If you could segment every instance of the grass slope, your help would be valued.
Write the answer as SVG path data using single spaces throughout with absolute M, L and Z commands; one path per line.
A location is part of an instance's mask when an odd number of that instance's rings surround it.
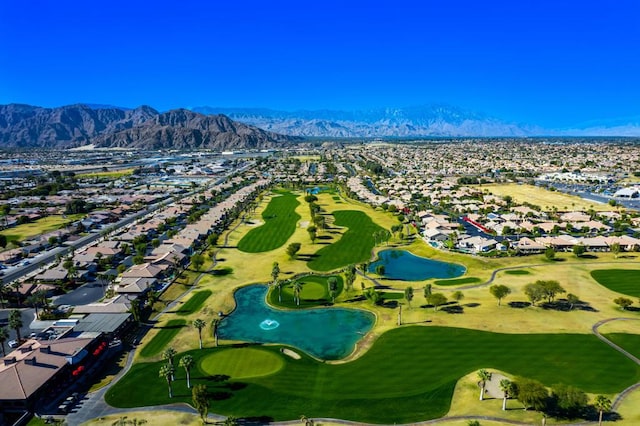
M 640 367 L 590 334 L 502 334 L 443 327 L 408 326 L 396 329 L 382 335 L 369 352 L 352 362 L 334 365 L 318 362 L 305 356 L 296 361 L 281 355 L 286 365 L 282 370 L 267 377 L 259 377 L 228 384 L 217 383 L 201 371 L 192 372 L 193 383 L 205 383 L 216 396 L 216 412 L 241 416 L 265 416 L 275 420 L 296 419 L 302 413 L 310 417 L 330 417 L 377 423 L 410 422 L 440 417 L 447 414 L 457 379 L 482 368 L 496 368 L 516 375 L 537 379 L 547 385 L 563 382 L 593 393 L 615 393 L 640 380 Z M 129 407 L 190 401 L 191 394 L 182 382 L 184 373 L 179 371 L 174 388 L 175 397 L 169 401 L 165 381 L 157 376 L 162 362 L 138 364 L 106 394 L 107 403 L 117 407 Z M 191 352 L 199 365 L 201 358 L 229 347 Z M 279 355 L 277 346 L 263 348 Z M 603 364 L 607 366 L 606 374 L 601 373 Z
M 607 269 L 603 269 L 601 270 L 595 270 L 591 272 L 592 278 L 602 285 L 613 291 L 624 294 L 629 296 L 640 297 L 640 270 Z
M 186 320 L 175 319 L 167 322 L 165 326 L 159 327 L 160 331 L 143 347 L 140 353 L 141 357 L 151 357 L 161 352 L 164 348 L 181 330 L 186 324 Z
M 243 252 L 252 253 L 264 252 L 276 249 L 284 245 L 294 232 L 298 221 L 301 217 L 294 211 L 300 204 L 295 194 L 288 192 L 282 192 L 280 196 L 273 197 L 262 214 L 264 224 L 248 232 L 238 243 L 238 249 Z
M 332 212 L 335 219 L 334 225 L 348 228 L 339 240 L 317 251 L 314 259 L 308 262 L 308 267 L 313 270 L 322 271 L 334 270 L 351 264 L 355 264 L 369 260 L 371 256 L 371 251 L 375 244 L 373 233 L 384 229 L 372 221 L 370 217 L 363 212 L 352 210 L 340 210 Z
M 482 282 L 479 278 L 475 277 L 465 277 L 463 278 L 452 279 L 448 279 L 434 280 L 434 284 L 438 286 L 454 286 L 468 284 L 474 284 Z
M 201 308 L 204 303 L 212 293 L 210 290 L 202 290 L 194 293 L 189 300 L 180 307 L 176 312 L 177 315 L 188 315 L 195 312 Z

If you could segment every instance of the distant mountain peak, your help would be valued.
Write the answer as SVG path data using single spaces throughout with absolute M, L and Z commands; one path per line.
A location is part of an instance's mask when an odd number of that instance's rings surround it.
M 95 109 L 85 104 L 78 104 L 54 108 L 45 108 L 26 105 L 10 104 L 12 105 L 0 105 L 0 146 L 27 148 L 62 148 L 93 144 L 102 147 L 131 147 L 145 149 L 228 149 L 271 148 L 281 144 L 287 144 L 298 139 L 266 131 L 245 124 L 236 122 L 225 116 L 208 116 L 185 109 L 178 109 L 160 113 L 151 107 L 144 105 L 131 110 L 105 106 Z

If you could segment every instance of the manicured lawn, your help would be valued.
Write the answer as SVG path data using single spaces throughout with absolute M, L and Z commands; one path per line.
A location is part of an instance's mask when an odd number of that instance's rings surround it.
M 329 417 L 376 423 L 411 422 L 440 417 L 447 414 L 456 380 L 481 368 L 496 368 L 514 375 L 537 379 L 549 386 L 560 382 L 570 384 L 590 393 L 615 393 L 640 380 L 640 367 L 590 334 L 501 334 L 465 329 L 428 326 L 409 326 L 395 329 L 382 335 L 368 352 L 352 362 L 333 365 L 319 362 L 303 355 L 301 360 L 294 360 L 279 353 L 278 346 L 261 347 L 280 357 L 285 364 L 284 368 L 267 377 L 245 378 L 239 381 L 231 377 L 229 384 L 217 382 L 197 367 L 192 373 L 193 382 L 207 385 L 215 398 L 213 411 L 240 417 L 265 416 L 277 420 L 294 420 L 303 413 L 310 417 Z M 106 401 L 115 407 L 130 407 L 190 401 L 191 395 L 184 382 L 184 371 L 178 370 L 174 389 L 175 397 L 169 401 L 166 382 L 157 375 L 162 362 L 136 364 L 126 376 L 107 392 Z M 234 349 L 228 347 L 190 351 L 200 366 L 200 359 L 214 353 Z M 215 362 L 206 361 L 208 368 L 214 368 Z
M 200 361 L 199 368 L 205 373 L 209 375 L 226 375 L 236 379 L 240 379 L 265 376 L 278 372 L 285 364 L 283 357 L 276 353 L 264 349 L 247 347 L 248 348 L 238 348 L 222 351 L 218 351 L 204 357 Z
M 262 217 L 265 223 L 258 227 L 249 231 L 238 243 L 238 249 L 243 252 L 252 253 L 264 252 L 276 249 L 284 245 L 294 232 L 298 221 L 300 217 L 295 211 L 299 204 L 297 196 L 289 192 L 282 192 L 280 196 L 274 196 L 262 214 Z
M 331 302 L 327 282 L 330 276 L 309 275 L 298 279 L 302 284 L 302 289 L 300 295 L 300 305 L 296 306 L 293 290 L 293 282 L 282 289 L 282 301 L 279 303 L 278 292 L 277 288 L 271 288 L 268 296 L 268 300 L 271 305 L 289 308 L 302 308 L 327 305 L 326 304 Z M 341 276 L 335 275 L 337 279 L 337 292 L 336 297 L 341 294 L 344 286 L 343 280 Z
M 447 279 L 435 280 L 433 284 L 440 286 L 456 286 L 460 285 L 480 283 L 482 281 L 476 277 L 463 277 L 465 278 L 451 279 Z
M 167 324 L 161 327 L 160 331 L 152 338 L 150 342 L 143 347 L 140 353 L 141 357 L 150 357 L 160 353 L 171 340 L 180 332 L 182 328 L 186 326 L 186 321 L 181 319 L 175 319 L 167 322 Z
M 23 241 L 34 236 L 38 235 L 63 228 L 68 224 L 73 222 L 85 216 L 84 214 L 80 214 L 76 215 L 68 215 L 63 217 L 62 215 L 54 215 L 39 219 L 33 222 L 20 225 L 0 231 L 0 234 L 7 236 L 7 242 Z
M 605 334 L 604 336 L 636 357 L 640 358 L 640 334 L 616 333 L 611 333 L 609 334 Z
M 315 253 L 315 258 L 307 263 L 310 269 L 320 271 L 325 271 L 334 270 L 352 264 L 356 264 L 369 260 L 375 243 L 373 233 L 384 229 L 372 221 L 370 217 L 363 212 L 351 210 L 339 210 L 332 213 L 335 219 L 334 225 L 348 228 L 338 241 L 322 248 Z M 323 230 L 320 234 L 327 232 Z
M 204 303 L 212 293 L 210 290 L 202 290 L 194 293 L 188 301 L 183 304 L 176 312 L 176 314 L 181 315 L 188 315 L 200 309 Z
M 591 276 L 600 284 L 613 291 L 635 297 L 640 297 L 640 270 L 607 269 L 602 270 L 595 270 L 591 272 Z

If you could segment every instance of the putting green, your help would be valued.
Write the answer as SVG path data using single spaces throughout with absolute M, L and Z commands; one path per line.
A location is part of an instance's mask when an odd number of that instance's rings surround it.
M 607 269 L 600 270 L 595 270 L 591 272 L 591 277 L 600 284 L 613 291 L 635 297 L 640 297 L 640 270 Z
M 325 297 L 327 293 L 326 286 L 319 282 L 312 281 L 308 280 L 300 280 L 303 284 L 302 289 L 300 295 L 301 299 L 320 299 Z M 288 286 L 283 288 L 283 293 L 290 297 L 293 296 L 293 290 L 292 286 Z
M 326 303 L 331 302 L 328 286 L 328 280 L 330 276 L 309 275 L 296 280 L 302 283 L 302 289 L 300 293 L 300 305 L 296 304 L 293 291 L 293 283 L 283 287 L 281 291 L 281 298 L 276 288 L 272 288 L 268 295 L 268 300 L 271 305 L 289 308 L 296 309 L 325 305 Z M 343 291 L 344 285 L 342 277 L 338 275 L 333 275 L 337 280 L 337 296 Z
M 237 348 L 229 350 L 216 352 L 206 356 L 200 360 L 199 366 L 202 371 L 210 375 L 226 375 L 234 379 L 242 379 L 266 376 L 278 372 L 285 364 L 281 356 L 275 353 L 253 348 Z

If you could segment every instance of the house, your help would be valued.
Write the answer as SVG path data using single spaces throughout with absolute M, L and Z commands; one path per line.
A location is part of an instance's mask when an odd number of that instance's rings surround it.
M 518 252 L 524 254 L 531 254 L 544 252 L 546 249 L 545 245 L 537 242 L 527 237 L 522 237 L 511 246 Z
M 71 379 L 71 372 L 78 364 L 82 363 L 89 354 L 95 340 L 91 338 L 62 338 L 58 340 L 46 341 L 28 340 L 4 358 L 0 368 L 0 411 L 13 411 L 32 410 L 40 398 L 53 399 L 65 388 L 63 384 Z
M 165 265 L 156 265 L 149 263 L 145 263 L 131 266 L 127 271 L 125 271 L 122 275 L 123 278 L 159 278 L 167 268 Z
M 429 241 L 444 241 L 448 239 L 449 235 L 451 232 L 450 231 L 446 231 L 439 229 L 425 229 L 423 232 L 423 236 Z
M 119 294 L 128 294 L 138 296 L 145 293 L 156 284 L 159 282 L 156 278 L 143 278 L 122 278 L 118 284 L 115 291 Z
M 489 239 L 482 237 L 478 236 L 474 236 L 463 239 L 458 242 L 458 247 L 464 250 L 469 250 L 473 252 L 478 253 L 488 252 L 495 249 L 498 243 L 495 239 Z
M 64 281 L 68 278 L 68 271 L 59 266 L 53 268 L 45 270 L 45 271 L 39 274 L 34 277 L 35 281 L 42 281 L 49 282 Z

